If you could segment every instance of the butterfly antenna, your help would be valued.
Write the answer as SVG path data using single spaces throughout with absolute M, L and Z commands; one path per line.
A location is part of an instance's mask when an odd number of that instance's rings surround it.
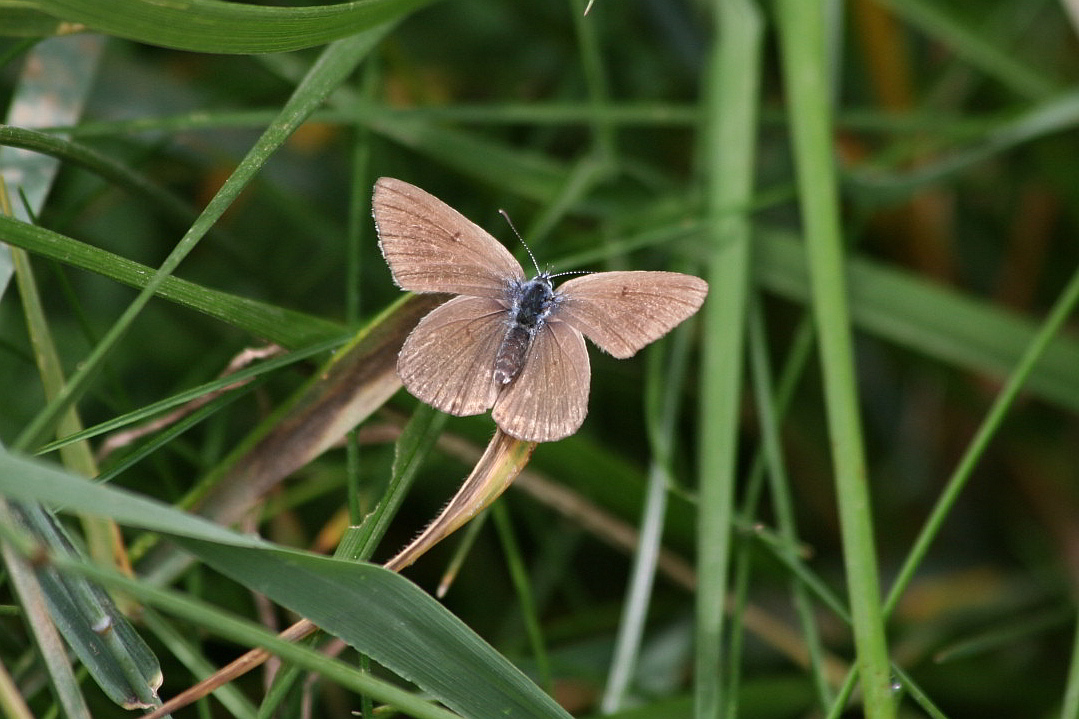
M 566 271 L 555 274 L 548 275 L 548 277 L 552 279 L 558 277 L 569 275 L 592 274 L 596 271 L 584 270 L 577 270 L 575 271 Z
M 511 229 L 525 248 L 531 259 L 538 274 L 542 274 L 535 257 L 527 244 L 517 229 L 506 211 L 502 209 L 499 209 L 499 213 L 504 217 Z

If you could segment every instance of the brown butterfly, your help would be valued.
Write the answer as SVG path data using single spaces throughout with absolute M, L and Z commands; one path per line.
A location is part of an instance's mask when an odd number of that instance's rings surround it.
M 698 311 L 709 289 L 705 280 L 674 272 L 644 271 L 599 272 L 574 278 L 554 289 L 551 274 L 542 271 L 530 280 L 512 254 L 490 234 L 432 195 L 404 181 L 383 177 L 374 184 L 373 211 L 380 247 L 397 285 L 408 291 L 459 295 L 427 314 L 406 339 L 397 359 L 397 371 L 408 392 L 439 410 L 460 416 L 479 414 L 493 407 L 493 419 L 507 435 L 530 442 L 554 441 L 576 433 L 586 416 L 590 377 L 589 361 L 583 335 L 614 357 L 628 358 Z

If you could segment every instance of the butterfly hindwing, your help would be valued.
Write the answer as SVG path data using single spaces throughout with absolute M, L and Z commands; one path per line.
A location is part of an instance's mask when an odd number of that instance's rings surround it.
M 582 423 L 587 413 L 590 378 L 589 358 L 582 334 L 569 325 L 555 320 L 546 322 L 539 327 L 526 357 L 524 367 L 514 381 L 504 389 L 495 402 L 493 414 L 494 420 L 505 433 L 522 440 L 537 442 L 555 441 L 575 433 Z
M 504 307 L 493 299 L 461 296 L 450 300 L 425 316 L 407 338 L 398 356 L 397 367 L 399 376 L 409 392 L 422 401 L 448 413 L 460 416 L 477 414 L 486 411 L 494 404 L 499 389 L 494 380 L 494 360 L 506 332 Z
M 510 280 L 524 280 L 523 269 L 506 248 L 487 232 L 432 195 L 404 181 L 383 177 L 376 182 L 372 204 L 380 247 L 396 283 L 404 289 L 419 292 L 440 292 L 503 299 Z

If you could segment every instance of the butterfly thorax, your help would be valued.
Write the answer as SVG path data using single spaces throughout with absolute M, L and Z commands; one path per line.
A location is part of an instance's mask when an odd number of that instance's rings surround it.
M 513 381 L 523 368 L 527 354 L 536 333 L 546 320 L 555 301 L 555 296 L 550 279 L 544 273 L 532 279 L 522 282 L 515 282 L 509 293 L 511 304 L 508 314 L 506 332 L 496 356 L 494 373 L 496 384 L 505 385 Z
M 520 283 L 515 290 L 513 303 L 511 309 L 511 315 L 513 322 L 527 328 L 533 328 L 542 323 L 549 312 L 554 300 L 554 294 L 550 279 L 544 275 L 539 275 L 533 279 Z

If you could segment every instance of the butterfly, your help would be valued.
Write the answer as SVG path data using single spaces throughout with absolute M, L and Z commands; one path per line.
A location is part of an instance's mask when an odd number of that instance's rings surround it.
M 709 289 L 705 280 L 682 273 L 654 271 L 622 271 L 585 274 L 554 287 L 551 273 L 539 271 L 531 280 L 511 253 L 495 238 L 436 197 L 402 180 L 384 177 L 374 183 L 373 212 L 381 250 L 396 284 L 406 291 L 458 294 L 426 315 L 407 337 L 397 358 L 397 373 L 410 394 L 442 411 L 459 416 L 479 414 L 493 408 L 493 419 L 503 432 L 523 441 L 542 442 L 558 440 L 577 432 L 587 413 L 591 369 L 584 336 L 616 358 L 628 358 L 699 310 Z

